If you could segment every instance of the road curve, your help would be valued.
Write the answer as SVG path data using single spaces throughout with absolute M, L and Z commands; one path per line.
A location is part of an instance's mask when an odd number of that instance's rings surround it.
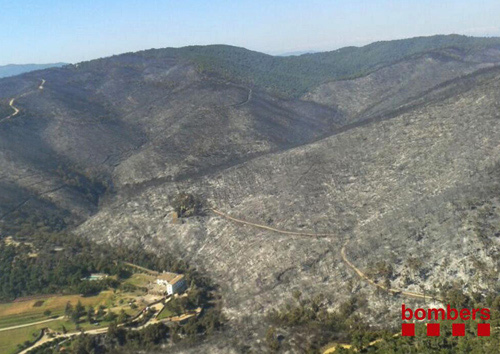
M 264 225 L 250 222 L 240 219 L 232 217 L 222 212 L 212 208 L 211 211 L 218 215 L 223 217 L 236 223 L 247 225 L 258 228 L 279 233 L 282 234 L 298 236 L 319 237 L 336 237 L 337 235 L 325 233 L 324 234 L 320 233 L 307 233 L 291 231 L 282 230 L 271 227 Z
M 86 331 L 82 332 L 82 331 L 56 335 L 52 337 L 46 334 L 44 334 L 42 338 L 31 346 L 18 353 L 19 354 L 24 354 L 28 353 L 32 350 L 45 344 L 56 340 L 62 338 L 69 338 L 83 334 L 95 335 L 99 334 L 103 334 L 107 332 L 108 327 L 103 327 L 105 328 L 100 328 Z
M 441 301 L 441 299 L 423 294 L 419 293 L 404 291 L 400 289 L 388 288 L 381 284 L 377 283 L 371 279 L 351 262 L 349 260 L 346 255 L 345 251 L 348 241 L 346 241 L 343 246 L 341 250 L 341 255 L 344 262 L 361 278 L 371 284 L 383 290 L 394 294 L 398 294 L 403 295 L 409 297 L 424 299 L 435 299 Z
M 31 94 L 37 90 L 33 89 L 21 95 L 11 99 L 9 103 L 9 105 L 13 110 L 14 112 L 10 115 L 2 119 L 0 119 L 0 123 L 4 121 L 12 118 L 19 114 L 20 110 L 15 106 L 14 105 L 16 98 L 19 98 L 24 97 Z M 41 82 L 37 89 L 42 90 L 43 91 L 46 80 L 42 79 L 41 78 Z
M 8 120 L 17 115 L 20 111 L 17 107 L 14 106 L 15 98 L 13 98 L 9 101 L 9 105 L 14 112 L 8 116 L 2 119 L 0 119 L 0 123 L 1 122 Z
M 18 108 L 14 106 L 14 102 L 15 100 L 16 99 L 12 98 L 9 103 L 10 107 L 14 110 L 14 113 L 9 116 L 8 118 L 11 118 L 15 116 L 19 113 L 19 109 Z
M 430 299 L 432 298 L 441 301 L 441 299 L 435 297 L 427 296 L 424 294 L 400 290 L 400 289 L 389 288 L 377 283 L 371 279 L 351 262 L 347 257 L 345 251 L 348 241 L 346 241 L 341 250 L 341 256 L 343 260 L 359 277 L 372 285 L 390 293 L 402 295 L 404 296 L 422 299 Z M 216 209 L 212 208 L 211 211 L 216 214 L 226 219 L 242 225 L 246 225 L 287 235 L 315 237 L 334 237 L 334 234 L 324 234 L 306 233 L 283 230 L 267 226 L 232 217 Z
M 251 101 L 253 93 L 253 89 L 250 88 L 248 94 L 248 95 L 245 101 L 238 103 L 232 105 L 232 107 L 240 107 L 245 105 Z

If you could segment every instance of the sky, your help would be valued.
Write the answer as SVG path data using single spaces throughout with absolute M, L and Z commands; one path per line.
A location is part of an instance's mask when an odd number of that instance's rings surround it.
M 227 44 L 239 46 L 271 54 L 278 54 L 302 51 L 324 51 L 352 45 L 364 45 L 375 41 L 454 33 L 476 36 L 500 36 L 500 0 L 279 0 L 141 0 L 0 0 L 0 65 L 8 64 L 65 62 L 74 63 L 121 53 L 152 48 L 179 47 L 188 45 Z

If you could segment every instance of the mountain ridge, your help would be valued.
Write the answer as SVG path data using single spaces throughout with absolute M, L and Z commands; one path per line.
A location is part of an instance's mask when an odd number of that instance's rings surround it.
M 19 75 L 28 72 L 39 70 L 43 70 L 48 68 L 57 67 L 61 67 L 69 64 L 60 62 L 59 63 L 39 64 L 9 64 L 0 66 L 0 78 L 9 77 Z

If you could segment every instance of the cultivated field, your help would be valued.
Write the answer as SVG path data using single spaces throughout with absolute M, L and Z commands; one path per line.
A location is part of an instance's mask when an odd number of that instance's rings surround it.
M 60 295 L 35 298 L 31 300 L 0 304 L 0 353 L 10 354 L 17 352 L 19 344 L 34 340 L 43 328 L 48 328 L 56 332 L 63 332 L 63 327 L 69 332 L 76 331 L 76 324 L 68 319 L 59 317 L 64 316 L 66 304 L 71 303 L 73 307 L 80 301 L 86 309 L 90 306 L 96 310 L 101 305 L 117 314 L 123 309 L 128 315 L 134 315 L 152 301 L 151 296 L 147 295 L 141 288 L 145 288 L 150 282 L 154 281 L 154 277 L 146 274 L 133 274 L 130 278 L 123 282 L 124 285 L 128 284 L 138 288 L 134 290 L 125 291 L 119 290 L 106 290 L 95 296 L 85 297 L 78 295 Z M 85 321 L 78 324 L 80 328 L 86 330 L 107 327 L 110 323 L 100 319 L 98 325 L 92 324 Z M 45 311 L 50 311 L 50 316 L 45 315 Z M 29 325 L 25 327 L 16 328 L 16 326 Z M 49 322 L 37 323 L 51 319 Z M 130 306 L 132 302 L 136 306 Z

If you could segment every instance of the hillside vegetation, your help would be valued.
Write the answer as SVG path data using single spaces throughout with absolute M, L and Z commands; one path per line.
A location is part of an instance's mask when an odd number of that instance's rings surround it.
M 37 70 L 41 70 L 54 67 L 60 67 L 67 64 L 63 63 L 55 63 L 53 64 L 30 64 L 18 65 L 12 64 L 8 65 L 0 66 L 0 78 L 18 75 L 21 74 Z
M 228 46 L 169 48 L 132 53 L 0 79 L 0 111 L 8 114 L 0 118 L 0 239 L 21 234 L 23 221 L 46 226 L 46 233 L 93 240 L 98 246 L 140 250 L 146 254 L 171 255 L 205 272 L 220 289 L 222 310 L 228 321 L 225 332 L 187 352 L 262 352 L 276 347 L 293 352 L 316 351 L 329 340 L 369 341 L 400 324 L 399 313 L 403 300 L 413 306 L 437 306 L 449 289 L 489 306 L 498 293 L 499 247 L 500 86 L 500 39 L 457 36 L 436 36 L 387 42 L 295 57 L 276 57 Z M 39 292 L 61 269 L 50 260 L 50 251 L 39 245 L 39 261 L 28 256 L 19 260 L 29 268 L 39 265 L 53 273 L 33 270 L 38 278 L 14 282 L 21 270 L 15 266 L 16 250 L 5 244 L 4 250 L 8 285 L 1 294 L 5 298 Z M 75 259 L 64 264 L 85 276 L 94 270 L 118 274 L 108 262 L 98 263 L 74 250 L 64 254 Z M 52 290 L 73 289 L 78 281 L 62 271 L 64 281 Z M 114 253 L 93 246 L 85 248 L 110 260 Z M 101 346 L 100 339 L 82 337 L 82 345 Z M 81 268 L 77 260 L 89 263 L 90 269 Z M 12 117 L 12 99 L 19 113 Z M 404 299 L 408 293 L 427 295 Z M 387 288 L 404 290 L 387 294 Z M 46 243 L 60 238 L 44 237 Z M 358 332 L 369 332 L 363 340 Z
M 365 75 L 380 67 L 413 55 L 448 48 L 452 48 L 467 52 L 489 47 L 500 49 L 500 38 L 476 38 L 456 35 L 413 38 L 394 41 L 378 42 L 362 47 L 349 47 L 329 52 L 322 53 L 306 54 L 300 56 L 278 57 L 267 55 L 245 49 L 221 45 L 205 46 L 195 46 L 176 49 L 163 49 L 159 53 L 155 50 L 142 52 L 141 55 L 147 55 L 178 56 L 193 61 L 203 72 L 219 75 L 227 79 L 234 80 L 264 88 L 272 93 L 289 98 L 299 97 L 315 86 L 332 80 L 349 79 Z

